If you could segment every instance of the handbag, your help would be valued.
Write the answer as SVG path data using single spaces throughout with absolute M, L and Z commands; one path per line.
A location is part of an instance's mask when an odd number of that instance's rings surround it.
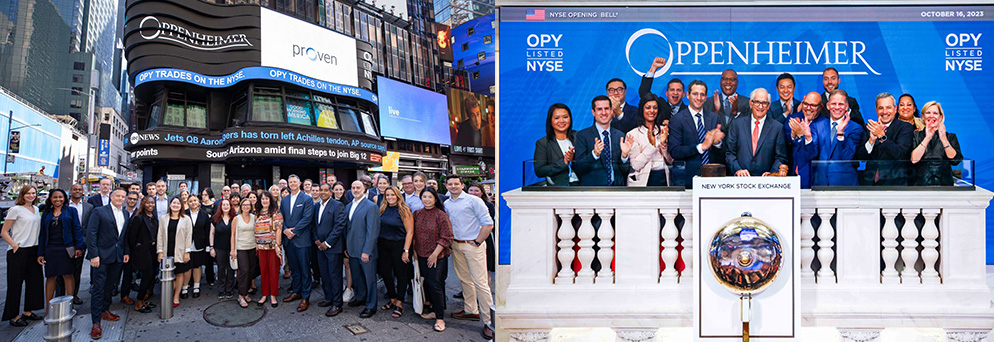
M 412 299 L 412 303 L 415 313 L 422 314 L 424 310 L 424 294 L 423 283 L 424 279 L 421 275 L 419 268 L 419 265 L 416 253 L 414 253 L 413 262 L 414 275 L 412 279 L 412 290 L 413 294 Z
M 229 255 L 230 263 L 230 268 L 233 270 L 238 270 L 238 265 L 237 258 L 231 258 Z

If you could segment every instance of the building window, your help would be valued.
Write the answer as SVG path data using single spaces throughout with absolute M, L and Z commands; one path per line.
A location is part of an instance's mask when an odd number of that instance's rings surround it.
M 478 57 L 478 61 L 482 61 L 486 59 L 486 53 L 484 52 L 479 52 L 477 56 Z
M 80 71 L 85 70 L 85 63 L 81 62 L 74 62 L 73 65 L 73 70 L 78 70 Z
M 75 83 L 80 83 L 84 82 L 84 76 L 80 74 L 74 74 L 72 77 L 72 81 Z
M 337 111 L 342 124 L 341 126 L 343 130 L 355 132 L 360 132 L 358 119 L 357 118 L 356 110 L 352 108 L 344 107 L 338 107 Z
M 464 61 L 461 59 L 457 61 L 457 68 L 459 69 L 463 69 L 464 67 Z
M 469 27 L 467 30 L 467 35 L 471 36 L 471 35 L 475 34 L 475 27 Z
M 261 96 L 257 95 L 252 97 L 252 117 L 254 121 L 275 122 L 283 122 L 283 111 L 282 113 L 283 102 L 281 97 L 273 96 Z
M 83 102 L 81 99 L 74 99 L 70 100 L 70 107 L 75 109 L 79 109 L 82 108 Z
M 483 39 L 484 43 L 485 44 L 491 44 L 492 42 L 492 37 L 491 35 L 487 35 L 486 37 L 485 35 Z
M 87 95 L 85 94 L 87 93 L 83 92 L 83 88 L 79 87 L 72 87 L 72 94 L 78 96 Z
M 109 113 L 104 113 L 103 117 L 103 121 L 105 121 L 105 122 L 110 120 L 110 117 Z
M 472 74 L 472 79 L 478 79 L 480 78 L 480 74 L 479 71 L 474 71 Z
M 467 51 L 469 48 L 469 44 L 467 43 L 463 43 L 461 47 L 462 49 L 462 51 Z

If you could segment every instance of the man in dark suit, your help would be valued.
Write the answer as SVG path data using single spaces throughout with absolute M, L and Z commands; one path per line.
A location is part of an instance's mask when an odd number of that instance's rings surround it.
M 800 154 L 799 149 L 803 148 L 805 134 L 801 125 L 809 129 L 810 125 L 822 120 L 828 120 L 820 115 L 822 105 L 821 100 L 821 95 L 816 92 L 810 92 L 803 99 L 800 106 L 801 112 L 791 114 L 786 119 L 784 125 L 784 134 L 786 138 L 788 150 L 787 159 L 790 166 L 789 174 L 799 176 L 802 189 L 810 189 L 810 184 L 811 168 L 810 159 L 798 159 L 794 156 Z
M 101 207 L 109 204 L 110 198 L 110 194 L 112 187 L 112 182 L 110 178 L 106 177 L 100 179 L 99 184 L 99 193 L 96 194 L 88 198 L 86 201 L 95 207 Z
M 592 100 L 592 111 L 595 122 L 592 126 L 577 132 L 574 151 L 575 157 L 573 164 L 574 171 L 578 177 L 581 186 L 624 186 L 626 177 L 630 170 L 628 155 L 632 144 L 624 138 L 625 133 L 611 126 L 612 115 L 611 106 L 611 101 L 607 96 L 599 95 Z
M 823 83 L 824 91 L 822 94 L 822 103 L 829 103 L 829 97 L 831 92 L 837 89 L 839 89 L 840 79 L 838 71 L 832 67 L 828 67 L 823 72 Z M 859 105 L 856 99 L 847 95 L 846 100 L 848 107 L 851 111 L 849 115 L 849 121 L 859 124 L 861 127 L 865 128 L 865 121 L 861 114 Z M 826 118 L 830 118 L 829 110 L 826 105 L 821 114 Z
M 783 124 L 788 116 L 799 111 L 801 101 L 794 98 L 795 85 L 795 81 L 792 75 L 788 73 L 784 73 L 777 77 L 776 87 L 780 100 L 772 102 L 768 111 L 769 116 L 770 116 L 781 124 Z
M 75 208 L 80 220 L 82 231 L 87 232 L 89 218 L 94 206 L 83 199 L 84 189 L 83 185 L 77 183 L 71 186 L 69 197 L 68 206 Z M 73 275 L 75 280 L 74 291 L 76 295 L 73 300 L 74 305 L 82 305 L 83 301 L 79 297 L 79 291 L 80 281 L 84 258 L 74 258 L 75 267 Z M 62 277 L 56 277 L 56 296 L 60 296 L 65 295 L 65 285 Z M 86 236 L 84 233 L 84 242 L 86 242 Z
M 318 262 L 323 282 L 324 300 L 317 304 L 321 307 L 332 307 L 324 314 L 330 318 L 342 312 L 343 298 L 343 258 L 344 238 L 347 222 L 344 206 L 338 201 L 331 200 L 332 191 L 329 184 L 325 183 L 320 185 L 320 202 L 317 206 L 315 218 L 315 244 L 318 250 Z
M 658 112 L 661 116 L 663 121 L 669 120 L 679 112 L 687 107 L 682 100 L 684 97 L 684 84 L 679 78 L 672 78 L 667 84 L 665 92 L 658 97 L 667 100 L 659 103 L 659 107 Z M 665 65 L 667 59 L 660 57 L 656 57 L 647 73 L 643 75 L 639 89 L 639 93 L 640 97 L 645 98 L 647 94 L 651 94 L 651 88 L 654 78 L 656 70 Z
M 765 89 L 759 88 L 750 93 L 751 116 L 741 116 L 732 121 L 727 142 L 726 154 L 729 171 L 738 176 L 759 176 L 779 172 L 780 166 L 786 164 L 786 146 L 780 123 L 767 114 L 767 109 L 770 105 L 770 95 Z
M 380 219 L 379 210 L 373 202 L 365 198 L 366 189 L 360 181 L 354 181 L 350 187 L 355 199 L 346 206 L 345 211 L 348 216 L 346 239 L 346 253 L 349 259 L 355 293 L 355 300 L 349 303 L 350 307 L 366 306 L 359 315 L 362 318 L 368 318 L 376 314 L 377 302 L 376 271 L 377 243 L 380 227 Z
M 723 155 L 722 142 L 725 136 L 717 114 L 709 111 L 705 108 L 705 104 L 707 96 L 707 85 L 698 79 L 689 83 L 689 90 L 687 94 L 689 106 L 671 119 L 669 126 L 670 133 L 668 139 L 669 153 L 674 159 L 685 163 L 685 170 L 676 169 L 675 180 L 682 171 L 684 175 L 683 180 L 687 188 L 692 188 L 692 178 L 700 174 L 701 165 L 715 162 L 714 156 Z
M 91 339 L 99 339 L 102 335 L 101 320 L 116 321 L 121 318 L 109 311 L 113 289 L 119 280 L 123 263 L 127 263 L 129 259 L 128 247 L 124 238 L 127 226 L 128 215 L 123 206 L 126 197 L 124 189 L 117 189 L 110 193 L 110 204 L 95 208 L 88 220 L 86 238 L 87 249 L 91 267 L 91 320 L 93 324 L 91 331 Z
M 815 160 L 824 162 L 819 164 L 812 164 L 812 186 L 858 186 L 856 162 L 852 162 L 863 131 L 862 127 L 852 122 L 849 116 L 850 110 L 846 101 L 847 95 L 842 89 L 836 89 L 830 94 L 828 106 L 831 114 L 830 120 L 822 120 L 808 126 L 804 131 L 805 137 L 802 148 L 795 155 L 795 160 Z
M 366 194 L 367 198 L 373 202 L 374 204 L 378 202 L 378 189 L 373 185 L 372 178 L 368 175 L 362 175 L 359 179 L 366 189 Z M 351 191 L 346 191 L 345 197 L 349 201 L 355 200 Z
M 606 85 L 606 93 L 610 103 L 610 109 L 613 116 L 610 123 L 611 127 L 620 131 L 626 133 L 637 126 L 637 117 L 639 113 L 637 106 L 630 105 L 626 101 L 627 91 L 627 87 L 624 81 L 618 78 L 613 78 Z
M 750 109 L 749 104 L 749 99 L 746 95 L 737 94 L 738 78 L 737 72 L 731 69 L 727 69 L 721 73 L 720 85 L 719 89 L 715 90 L 713 95 L 706 100 L 707 105 L 711 107 L 707 109 L 719 115 L 719 123 L 723 128 L 723 132 L 727 135 L 731 120 L 743 114 L 748 114 Z M 721 160 L 725 157 L 721 155 Z
M 910 160 L 912 150 L 914 126 L 901 120 L 894 120 L 896 116 L 896 101 L 892 94 L 882 93 L 876 97 L 876 110 L 879 121 L 869 120 L 862 137 L 863 144 L 857 147 L 856 159 L 867 161 L 865 170 L 862 176 L 861 185 L 908 185 L 906 161 Z
M 287 256 L 287 262 L 290 266 L 292 278 L 292 293 L 283 299 L 283 302 L 290 302 L 301 299 L 296 311 L 301 312 L 308 309 L 312 282 L 309 272 L 310 268 L 310 249 L 314 247 L 312 235 L 313 227 L 313 201 L 310 196 L 302 191 L 300 178 L 296 175 L 290 175 L 287 180 L 291 193 L 281 200 L 280 211 L 284 219 L 283 224 L 283 232 L 288 240 L 283 243 Z

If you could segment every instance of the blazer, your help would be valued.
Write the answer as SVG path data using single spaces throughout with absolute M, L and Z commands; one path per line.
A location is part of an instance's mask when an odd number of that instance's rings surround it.
M 858 103 L 854 97 L 847 97 L 847 102 L 851 110 L 850 115 L 850 121 L 857 123 L 863 128 L 865 128 L 866 123 L 860 112 Z M 830 113 L 827 106 L 828 102 L 828 96 L 824 93 L 822 93 L 822 104 L 821 115 L 827 119 L 831 119 Z
M 63 241 L 66 246 L 72 246 L 81 251 L 85 250 L 84 235 L 78 216 L 76 209 L 63 204 L 63 210 L 59 217 L 62 228 L 62 235 Z M 49 237 L 49 227 L 53 219 L 53 213 L 51 209 L 43 211 L 41 219 L 38 244 L 38 256 L 44 256 Z
M 885 130 L 886 141 L 876 141 L 873 146 L 872 151 L 868 152 L 866 148 L 866 144 L 870 136 L 869 131 L 864 131 L 856 152 L 855 159 L 867 161 L 860 183 L 864 185 L 897 185 L 904 186 L 908 185 L 908 172 L 907 163 L 910 159 L 911 152 L 913 148 L 912 141 L 914 137 L 914 125 L 895 118 Z
M 746 116 L 740 116 L 733 121 L 730 128 L 730 133 L 726 140 L 727 145 L 725 149 L 729 172 L 733 174 L 738 171 L 745 169 L 753 176 L 762 176 L 764 172 L 779 172 L 780 165 L 785 165 L 787 152 L 785 139 L 781 131 L 781 124 L 768 113 L 763 119 L 763 126 L 757 141 L 757 145 L 754 155 L 752 147 L 752 130 L 755 121 L 752 115 Z
M 689 108 L 680 112 L 672 118 L 669 124 L 668 151 L 674 160 L 685 162 L 684 179 L 687 189 L 692 188 L 692 180 L 694 176 L 699 175 L 702 162 L 702 154 L 698 152 L 697 147 L 699 143 L 696 122 Z M 718 115 L 707 110 L 706 105 L 702 111 L 705 130 L 707 131 L 716 128 L 718 121 Z M 715 160 L 715 156 L 724 156 L 723 148 L 713 144 L 709 150 L 710 163 L 719 162 Z
M 611 127 L 618 130 L 622 132 L 627 132 L 634 128 L 638 125 L 636 116 L 640 115 L 639 110 L 636 106 L 631 105 L 626 102 L 622 109 L 623 115 L 621 119 L 619 119 L 616 117 L 612 119 L 611 123 Z
M 837 161 L 833 163 L 812 165 L 812 186 L 858 186 L 856 167 L 859 163 L 839 161 L 852 161 L 863 131 L 862 127 L 851 122 L 845 126 L 843 140 L 839 141 L 831 130 L 832 120 L 825 120 L 817 120 L 811 125 L 812 143 L 800 142 L 801 148 L 795 151 L 795 160 L 802 159 L 809 162 L 813 160 L 826 161 Z
M 294 228 L 293 232 L 295 236 L 287 241 L 283 244 L 299 248 L 305 248 L 313 245 L 314 239 L 312 238 L 313 224 L 313 202 L 312 198 L 301 190 L 297 196 L 291 216 L 290 201 L 292 195 L 288 195 L 281 200 L 280 211 L 284 219 L 283 224 L 283 229 Z
M 777 100 L 773 100 L 767 113 L 768 116 L 772 116 L 773 118 L 780 123 L 784 123 L 786 121 L 786 117 L 784 114 L 785 109 L 779 98 Z M 801 101 L 796 98 L 792 99 L 792 104 L 791 113 L 786 113 L 788 116 L 792 114 L 797 113 L 800 105 Z
M 104 206 L 101 196 L 102 196 L 98 191 L 98 193 L 89 197 L 86 201 L 86 202 L 91 204 L 94 207 L 100 207 Z M 110 203 L 108 199 L 108 204 Z
M 331 247 L 328 251 L 334 253 L 342 253 L 344 249 L 344 237 L 348 220 L 345 210 L 345 206 L 338 201 L 329 199 L 323 211 L 319 221 L 317 213 L 314 216 L 315 224 L 314 241 L 322 241 L 326 243 Z M 320 210 L 320 203 L 315 205 L 315 211 Z
M 128 231 L 126 235 L 126 243 L 129 248 L 129 264 L 136 270 L 143 270 L 155 267 L 155 260 L 154 256 L 157 251 L 157 234 L 158 219 L 154 217 L 150 217 L 146 215 L 135 215 L 129 221 Z
M 547 183 L 550 178 L 552 183 L 546 185 L 569 186 L 569 174 L 570 170 L 569 165 L 564 162 L 564 155 L 557 141 L 542 137 L 536 141 L 535 145 L 533 167 L 536 176 L 546 178 Z M 574 130 L 572 133 L 575 139 L 576 133 Z
M 175 240 L 175 247 L 173 252 L 174 258 L 177 258 L 176 263 L 183 263 L 182 258 L 184 254 L 189 252 L 193 249 L 192 236 L 193 225 L 190 216 L 183 216 L 178 220 L 176 233 Z M 156 253 L 163 253 L 163 255 L 169 255 L 165 251 L 168 246 L 168 228 L 170 217 L 166 214 L 158 218 L 158 228 Z
M 630 169 L 629 160 L 622 161 L 620 143 L 624 133 L 614 128 L 609 128 L 611 141 L 611 170 L 606 170 L 603 161 L 599 159 L 594 159 L 592 152 L 595 145 L 595 138 L 600 138 L 596 124 L 577 132 L 575 140 L 575 157 L 573 163 L 573 169 L 579 179 L 580 185 L 585 186 L 624 186 L 626 177 Z M 608 184 L 608 172 L 614 172 L 614 184 Z
M 714 96 L 709 96 L 704 104 L 705 109 L 713 112 L 718 115 L 720 120 L 719 124 L 723 125 L 721 126 L 727 137 L 728 127 L 730 126 L 732 119 L 749 114 L 751 114 L 751 108 L 749 104 L 750 97 L 742 94 L 737 94 L 737 101 L 736 105 L 737 111 L 737 115 L 728 108 L 722 107 L 720 112 L 715 110 L 714 105 Z
M 628 135 L 632 136 L 633 142 L 632 149 L 630 153 L 631 171 L 627 180 L 628 186 L 646 186 L 652 170 L 663 170 L 667 176 L 667 186 L 669 182 L 669 170 L 668 165 L 673 164 L 673 159 L 668 153 L 665 139 L 663 135 L 659 134 L 660 138 L 654 145 L 649 142 L 648 132 L 648 128 L 644 126 L 640 126 L 629 132 Z
M 674 114 L 673 111 L 673 105 L 668 102 L 668 98 L 665 93 L 666 89 L 664 88 L 664 92 L 656 96 L 660 99 L 658 104 L 659 108 L 659 114 L 662 120 L 670 120 Z M 647 94 L 651 94 L 651 88 L 654 78 L 647 74 L 648 75 L 642 77 L 639 89 L 639 95 L 641 98 L 645 98 Z M 678 104 L 674 105 L 678 107 L 676 111 L 677 113 L 688 107 L 681 100 Z
M 366 198 L 357 203 L 353 201 L 347 205 L 344 211 L 347 218 L 353 206 L 357 206 L 350 220 L 348 220 L 346 238 L 346 246 L 349 256 L 353 258 L 359 258 L 362 253 L 368 254 L 372 260 L 378 256 L 377 244 L 380 228 L 380 214 L 377 206 Z
M 377 203 L 379 194 L 378 195 L 378 190 L 375 186 L 374 188 L 367 189 L 367 193 L 366 198 L 375 203 Z M 346 188 L 346 191 L 344 196 L 346 204 L 354 200 L 354 196 L 351 191 L 350 188 Z
M 210 223 L 210 214 L 202 208 L 200 209 L 196 222 L 192 222 L 192 216 L 189 210 L 186 211 L 187 215 L 191 218 L 192 225 L 192 237 L 194 245 L 193 249 L 199 250 L 203 250 L 207 247 L 209 247 Z
M 951 159 L 946 156 L 937 132 L 926 145 L 926 149 L 921 159 L 915 165 L 915 173 L 912 179 L 912 185 L 938 186 L 950 186 L 954 184 L 951 166 L 959 164 L 963 159 L 958 140 L 955 134 L 947 132 L 947 139 L 950 145 L 956 150 L 956 155 Z M 915 131 L 913 140 L 916 146 L 924 141 L 925 131 Z
M 107 205 L 95 208 L 88 219 L 86 243 L 87 247 L 87 259 L 91 259 L 99 257 L 101 263 L 110 263 L 123 262 L 123 256 L 127 254 L 127 246 L 124 242 L 124 238 L 127 228 L 127 221 L 129 218 L 127 212 L 122 209 L 125 221 L 123 230 L 119 233 L 117 226 L 111 203 Z

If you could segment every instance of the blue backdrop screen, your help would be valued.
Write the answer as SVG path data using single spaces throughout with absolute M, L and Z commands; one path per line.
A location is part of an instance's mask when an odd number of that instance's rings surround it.
M 994 48 L 994 6 L 866 6 L 862 7 L 708 7 L 563 8 L 501 7 L 499 29 L 499 80 L 501 193 L 521 187 L 524 162 L 533 158 L 534 142 L 545 135 L 545 119 L 550 104 L 561 102 L 569 106 L 573 114 L 573 129 L 580 130 L 593 124 L 589 103 L 594 96 L 604 94 L 607 81 L 617 76 L 627 83 L 627 101 L 637 105 L 639 83 L 654 57 L 667 58 L 667 65 L 654 73 L 653 94 L 662 94 L 670 78 L 679 78 L 685 84 L 698 79 L 708 84 L 709 96 L 717 88 L 722 70 L 735 69 L 739 76 L 738 94 L 747 94 L 756 88 L 766 88 L 776 100 L 775 81 L 778 74 L 789 71 L 796 79 L 795 99 L 799 99 L 809 92 L 824 92 L 821 75 L 826 67 L 834 67 L 840 72 L 840 86 L 858 101 L 864 118 L 876 120 L 875 96 L 882 92 L 913 95 L 919 107 L 930 100 L 942 103 L 948 131 L 957 134 L 964 158 L 975 160 L 977 186 L 994 189 L 994 155 L 989 151 L 994 142 L 994 116 L 984 109 L 984 96 L 994 88 L 994 65 L 985 65 L 984 50 Z M 510 211 L 502 200 L 500 204 L 500 264 L 509 264 Z M 988 221 L 988 264 L 994 264 L 994 221 Z
M 379 114 L 382 136 L 443 144 L 450 144 L 447 119 L 449 115 L 445 95 L 383 77 L 377 76 L 379 104 Z

